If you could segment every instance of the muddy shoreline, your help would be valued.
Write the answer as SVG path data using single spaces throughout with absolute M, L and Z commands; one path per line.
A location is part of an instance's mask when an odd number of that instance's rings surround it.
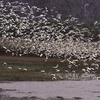
M 99 80 L 93 80 L 89 81 L 62 81 L 46 82 L 16 82 L 0 83 L 0 88 L 1 88 L 5 91 L 2 91 L 0 92 L 1 98 L 0 100 L 99 100 L 100 98 L 100 86 L 99 82 L 100 82 Z

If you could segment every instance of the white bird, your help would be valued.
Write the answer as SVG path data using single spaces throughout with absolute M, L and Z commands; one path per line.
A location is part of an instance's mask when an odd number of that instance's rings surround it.
M 11 7 L 11 3 L 9 2 L 7 2 L 7 6 Z
M 46 55 L 45 62 L 47 62 L 48 61 L 48 57 Z
M 59 75 L 59 78 L 62 79 L 63 79 L 63 77 Z
M 22 55 L 23 54 L 19 54 L 20 58 Z
M 67 73 L 70 71 L 66 70 L 64 71 Z
M 72 68 L 72 65 L 68 65 L 68 68 Z
M 52 80 L 56 80 L 56 75 L 55 74 L 51 74 L 52 76 Z
M 44 55 L 41 53 L 40 56 L 41 57 Z
M 12 70 L 12 67 L 6 67 L 10 70 Z
M 6 50 L 7 49 L 4 45 L 3 48 L 4 49 Z
M 18 67 L 18 70 L 21 70 L 23 68 Z
M 86 67 L 89 72 L 91 69 L 90 67 Z
M 92 68 L 91 68 L 92 71 L 96 69 Z
M 60 72 L 60 70 L 58 69 L 56 69 L 56 72 Z
M 58 68 L 59 65 L 58 64 L 55 66 L 52 67 L 56 69 L 57 68 Z
M 27 69 L 25 68 L 23 68 L 23 71 L 27 71 Z
M 73 70 L 72 73 L 75 73 L 75 70 Z
M 8 64 L 5 62 L 2 64 L 6 66 Z
M 66 61 L 64 60 L 59 61 L 62 63 Z
M 11 55 L 14 56 L 14 55 L 13 51 Z
M 82 69 L 82 72 L 86 72 L 86 69 Z
M 98 23 L 98 21 L 95 21 L 94 24 L 95 27 Z
M 45 70 L 41 70 L 41 73 L 45 73 Z
M 67 61 L 71 64 L 75 65 L 75 62 L 74 61 L 70 61 L 68 58 Z
M 6 51 L 6 53 L 11 52 L 8 48 Z
M 84 66 L 88 66 L 88 63 L 83 63 Z
M 97 80 L 100 80 L 100 77 L 97 77 Z
M 86 70 L 89 74 L 91 70 L 91 68 L 87 67 L 86 67 L 87 69 Z

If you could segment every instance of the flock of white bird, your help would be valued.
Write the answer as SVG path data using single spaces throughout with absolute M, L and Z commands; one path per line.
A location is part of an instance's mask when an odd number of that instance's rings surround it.
M 81 28 L 77 27 L 82 25 L 82 23 L 79 23 L 77 18 L 73 17 L 70 15 L 68 19 L 64 20 L 61 19 L 61 14 L 57 14 L 57 16 L 50 15 L 52 16 L 49 19 L 48 14 L 50 11 L 54 12 L 54 8 L 49 11 L 47 7 L 43 8 L 39 8 L 35 6 L 29 6 L 28 3 L 18 2 L 19 1 L 12 2 L 8 2 L 0 1 L 0 48 L 3 48 L 7 54 L 8 53 L 12 54 L 12 56 L 21 56 L 29 54 L 34 54 L 40 57 L 45 57 L 45 62 L 49 60 L 47 59 L 50 57 L 54 57 L 63 58 L 63 60 L 61 60 L 61 63 L 65 62 L 66 60 L 70 63 L 68 66 L 70 69 L 73 65 L 77 67 L 79 66 L 74 62 L 69 59 L 73 57 L 79 61 L 81 60 L 85 62 L 87 60 L 92 61 L 90 60 L 95 60 L 100 57 L 100 41 L 96 42 L 91 42 L 91 38 L 89 38 L 86 40 L 83 33 L 91 34 L 89 33 L 91 32 L 87 29 L 89 28 L 85 28 L 79 29 Z M 90 66 L 95 66 L 97 67 L 92 67 L 88 66 L 82 69 L 83 72 L 89 72 L 94 71 L 99 68 L 99 65 L 93 64 Z M 56 69 L 56 72 L 59 72 L 58 65 L 53 68 Z M 53 74 L 52 73 L 53 79 L 55 79 L 55 75 Z M 28 70 L 26 69 L 22 69 L 26 71 Z M 43 69 L 41 72 L 45 72 Z M 68 70 L 64 70 L 67 72 L 68 72 Z M 9 69 L 13 69 L 11 68 L 9 67 Z
M 7 68 L 5 69 L 12 70 L 13 70 L 13 67 L 10 67 L 8 63 L 7 62 L 3 62 L 2 66 L 5 67 Z M 21 71 L 28 71 L 28 69 L 26 68 L 17 67 L 18 70 Z

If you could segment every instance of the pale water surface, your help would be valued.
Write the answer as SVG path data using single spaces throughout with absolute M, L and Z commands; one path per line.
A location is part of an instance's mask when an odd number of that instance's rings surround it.
M 23 97 L 35 97 L 47 100 L 48 98 L 57 98 L 58 96 L 61 97 L 66 98 L 66 100 L 100 100 L 100 80 L 93 80 L 89 81 L 57 81 L 49 82 L 51 81 L 47 82 L 1 82 L 0 84 L 0 88 L 3 89 L 0 93 L 1 95 L 1 99 L 4 100 L 8 100 L 9 99 L 2 99 L 4 96 L 7 97 L 11 98 L 12 97 L 22 98 Z M 62 100 L 61 98 L 59 99 L 59 98 L 55 100 Z M 31 100 L 31 99 L 27 99 L 27 100 Z M 10 98 L 9 100 L 12 100 Z M 36 100 L 34 99 L 32 99 L 32 100 Z M 55 99 L 51 99 L 53 100 Z

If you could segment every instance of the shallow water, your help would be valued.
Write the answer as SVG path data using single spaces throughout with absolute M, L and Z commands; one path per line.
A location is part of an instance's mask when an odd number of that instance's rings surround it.
M 0 100 L 19 100 L 24 97 L 24 98 L 26 97 L 27 99 L 21 99 L 22 100 L 35 100 L 37 99 L 28 98 L 31 97 L 35 98 L 35 97 L 47 100 L 47 99 L 54 100 L 54 99 L 52 98 L 56 98 L 55 100 L 63 100 L 60 98 L 66 98 L 66 100 L 99 100 L 100 98 L 100 80 L 92 80 L 90 81 L 61 81 L 45 82 L 4 82 L 0 83 L 1 92 L 0 93 L 1 96 L 0 97 L 1 99 Z M 13 98 L 15 97 L 19 98 L 19 99 Z M 50 99 L 51 98 L 53 99 Z M 68 98 L 70 99 L 67 99 Z

